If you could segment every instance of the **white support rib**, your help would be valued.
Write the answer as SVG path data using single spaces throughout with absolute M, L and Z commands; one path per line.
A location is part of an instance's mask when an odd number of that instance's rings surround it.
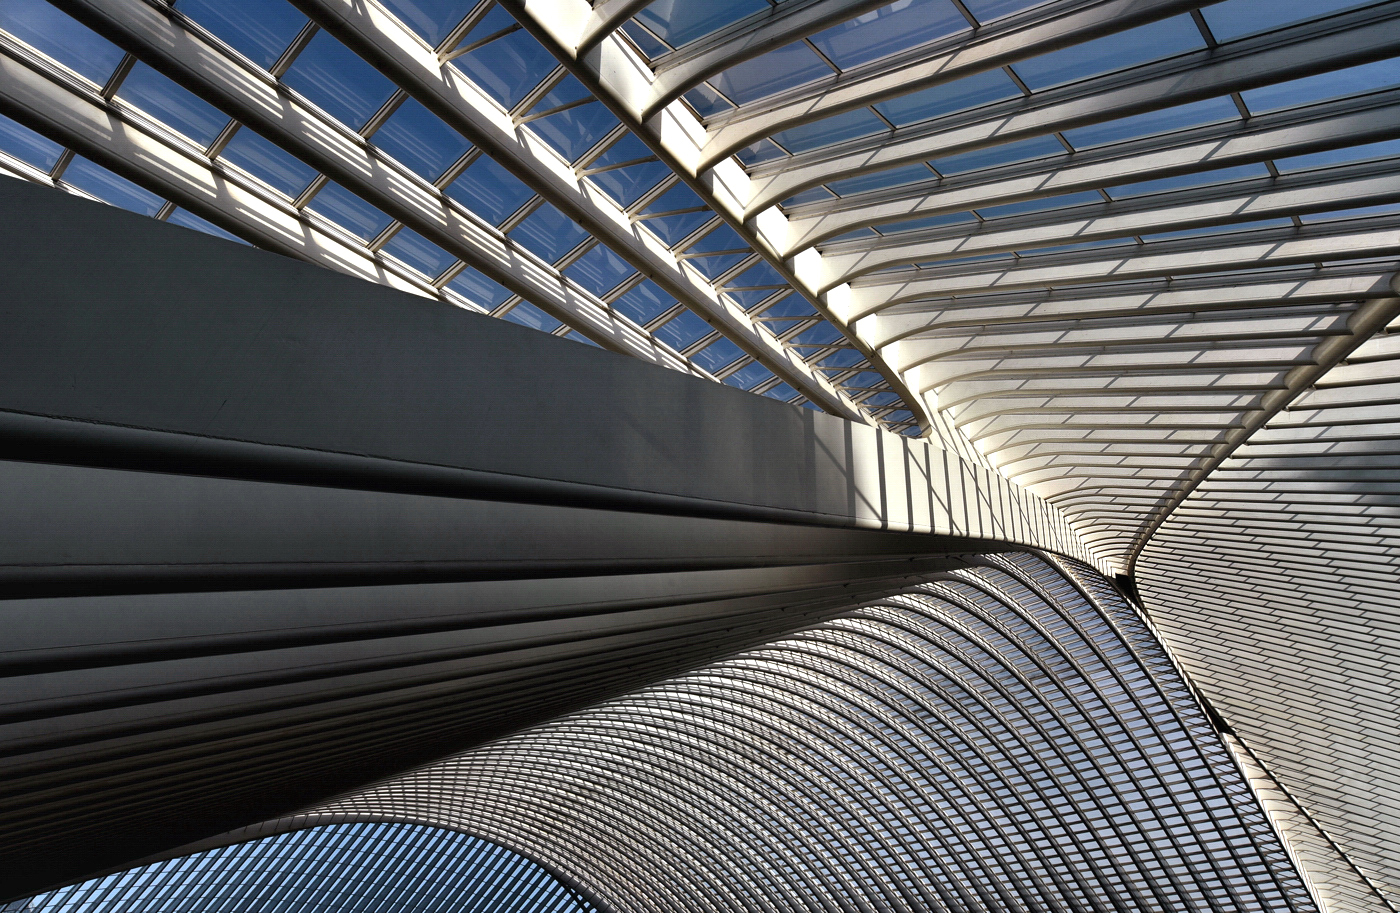
M 1203 4 L 1195 0 L 1059 0 L 1004 19 L 976 33 L 970 40 L 965 33 L 868 64 L 713 118 L 698 165 L 703 170 L 757 140 L 789 128 L 998 67 L 1045 52 L 1176 15 Z
M 679 50 L 652 61 L 656 76 L 645 104 L 637 114 L 644 121 L 707 78 L 740 63 L 888 4 L 888 0 L 791 0 L 740 20 Z
M 857 194 L 838 200 L 793 207 L 787 211 L 790 240 L 784 255 L 789 257 L 828 238 L 861 227 L 1127 183 L 1191 173 L 1381 141 L 1400 136 L 1400 90 L 1388 90 L 1363 99 L 1352 98 L 1258 116 L 1243 121 L 1211 125 L 1080 152 L 996 168 L 966 176 L 954 176 Z
M 976 264 L 940 269 L 907 271 L 881 276 L 877 282 L 863 280 L 850 287 L 852 321 L 902 302 L 995 289 L 1032 288 L 1101 281 L 1291 265 L 1322 260 L 1342 260 L 1391 255 L 1400 245 L 1400 217 L 1383 216 L 1288 228 L 1240 232 L 1232 235 L 1128 245 L 1070 254 L 1025 257 L 1008 266 Z
M 849 177 L 940 156 L 947 156 L 1282 81 L 1381 59 L 1400 53 L 1400 31 L 1393 26 L 1400 0 L 1333 17 L 1326 25 L 1308 24 L 1233 43 L 1229 47 L 1192 52 L 1154 64 L 1114 73 L 916 125 L 752 168 L 745 213 L 751 218 L 791 195 L 830 179 L 833 174 Z M 712 164 L 716 157 L 708 154 L 700 164 Z
M 1263 178 L 1066 208 L 1054 211 L 989 220 L 970 230 L 958 226 L 901 233 L 873 242 L 847 242 L 824 249 L 817 287 L 822 292 L 862 275 L 888 267 L 949 258 L 1017 251 L 1046 246 L 1124 238 L 1131 236 L 1361 207 L 1400 200 L 1400 176 L 1389 161 Z
M 910 337 L 932 338 L 969 332 L 990 333 L 1007 326 L 1018 327 L 1087 319 L 1133 319 L 1171 315 L 1185 319 L 1218 311 L 1350 301 L 1377 296 L 1389 289 L 1389 266 L 1308 267 L 1291 271 L 1270 272 L 1266 277 L 1236 274 L 1206 277 L 1188 277 L 1119 283 L 1046 292 L 1013 292 L 944 299 L 894 308 L 881 314 L 878 327 L 884 335 L 870 339 L 873 345 L 882 346 Z

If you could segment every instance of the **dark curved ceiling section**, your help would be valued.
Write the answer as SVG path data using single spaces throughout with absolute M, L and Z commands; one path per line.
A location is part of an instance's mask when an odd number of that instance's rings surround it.
M 227 836 L 237 840 L 325 821 L 367 818 L 431 821 L 489 837 L 560 869 L 614 909 L 636 911 L 936 910 L 941 911 L 1313 911 L 1317 908 L 1239 767 L 1142 616 L 1094 571 L 1047 556 L 1015 553 L 992 558 L 750 651 L 295 816 Z
M 599 907 L 529 859 L 488 841 L 440 828 L 401 823 L 350 823 L 316 827 L 226 846 L 130 869 L 115 875 L 93 879 L 1 906 L 0 913 L 51 913 L 79 909 L 87 913 L 129 913 L 164 910 L 210 913 L 217 910 L 256 910 L 262 913 L 373 913 L 389 909 L 399 913 L 599 913 Z

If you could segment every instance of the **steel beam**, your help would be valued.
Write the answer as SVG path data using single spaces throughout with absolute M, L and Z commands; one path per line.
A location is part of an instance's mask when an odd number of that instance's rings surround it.
M 969 36 L 964 33 L 904 52 L 742 107 L 733 112 L 713 118 L 697 167 L 704 169 L 757 140 L 786 129 L 1012 63 L 1016 61 L 1182 13 L 1202 4 L 1185 0 L 1059 0 L 1004 19 Z
M 1062 87 L 905 127 L 871 137 L 753 167 L 745 213 L 750 218 L 794 194 L 838 175 L 848 177 L 942 156 L 947 156 L 1242 90 L 1386 58 L 1400 53 L 1400 32 L 1394 26 L 1400 3 L 1393 1 L 1339 15 L 1319 23 L 1306 23 L 1228 45 L 1179 55 L 1160 62 L 1078 82 Z
M 787 208 L 789 241 L 784 251 L 789 257 L 820 242 L 859 227 L 956 212 L 1026 200 L 1174 176 L 1382 141 L 1400 136 L 1400 90 L 1389 90 L 1359 99 L 1352 98 L 1257 116 L 1226 124 L 1215 124 L 964 175 L 956 175 Z

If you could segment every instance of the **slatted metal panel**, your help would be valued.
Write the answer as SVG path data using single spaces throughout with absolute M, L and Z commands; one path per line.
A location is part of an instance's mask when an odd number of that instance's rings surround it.
M 1400 446 L 1396 446 L 1400 398 L 1400 324 L 1391 323 L 1388 334 L 1374 337 L 1251 438 L 1215 471 L 1160 529 L 1139 558 L 1136 572 L 1144 601 L 1173 649 L 1236 731 L 1278 781 L 1335 844 L 1330 846 L 1305 819 L 1296 825 L 1301 838 L 1315 845 L 1312 864 L 1339 895 L 1357 895 L 1340 909 L 1374 909 L 1382 904 L 1354 869 L 1394 908 L 1400 904 L 1400 721 L 1400 582 L 1400 543 L 1395 520 L 1400 504 Z
M 0 906 L 2 913 L 228 913 L 255 910 L 265 913 L 372 913 L 389 909 L 399 913 L 597 913 L 597 906 L 532 861 L 488 841 L 447 830 L 403 823 L 353 823 L 318 827 L 219 848 L 135 868 Z
M 1106 581 L 1084 566 L 1022 553 L 995 558 L 709 667 L 512 737 L 297 816 L 238 832 L 237 840 L 324 821 L 387 818 L 437 822 L 481 834 L 561 869 L 615 910 L 754 910 L 1141 911 L 1310 911 L 1318 909 L 1229 751 L 1142 617 Z

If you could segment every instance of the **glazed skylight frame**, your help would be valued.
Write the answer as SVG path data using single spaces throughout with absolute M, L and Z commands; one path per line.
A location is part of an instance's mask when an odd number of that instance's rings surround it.
M 254 64 L 248 61 L 235 51 L 225 45 L 218 39 L 205 33 L 204 37 L 211 38 L 221 46 L 221 50 L 229 54 L 234 57 L 243 61 L 243 63 L 256 69 L 260 69 Z M 850 400 L 840 398 L 839 401 L 844 404 L 841 410 L 836 411 L 846 410 L 844 414 L 848 414 L 852 417 L 858 417 L 859 414 L 850 403 Z M 826 402 L 834 405 L 836 401 L 833 401 L 831 397 L 832 388 L 825 385 L 825 381 L 818 381 L 821 389 L 828 392 L 822 394 L 825 398 Z M 492 309 L 495 312 L 502 315 L 507 312 L 509 308 L 515 306 L 516 301 L 506 301 L 505 303 Z M 771 343 L 765 343 L 759 347 L 762 350 L 772 352 L 781 351 L 781 348 L 775 339 Z M 563 71 L 557 67 L 551 68 L 551 74 L 547 77 L 546 82 L 550 80 L 556 80 L 564 77 Z M 713 376 L 703 369 L 702 369 L 690 362 L 686 361 L 685 363 L 688 369 L 703 376 Z M 779 364 L 787 363 L 793 366 L 800 364 L 800 360 L 792 359 L 792 355 L 785 355 L 778 359 Z M 372 244 L 376 241 L 379 243 L 376 246 L 381 246 L 389 240 L 386 236 L 382 238 L 370 239 Z M 567 328 L 569 323 L 560 327 L 558 332 L 562 335 L 571 331 Z M 376 118 L 373 125 L 376 126 L 387 118 L 385 117 Z M 805 376 L 812 376 L 806 374 L 805 370 L 801 370 L 796 376 L 798 378 Z M 307 199 L 297 201 L 304 203 L 309 202 L 310 193 L 303 193 Z M 448 276 L 439 276 L 434 278 L 446 280 L 452 278 L 449 274 Z M 170 11 L 156 4 L 156 8 L 161 10 L 168 14 Z M 285 69 L 290 62 L 291 61 L 283 62 L 281 69 Z M 314 186 L 308 189 L 313 193 L 320 188 Z M 392 225 L 388 229 L 389 233 L 397 230 Z M 736 326 L 751 326 L 740 321 Z M 755 328 L 745 331 L 750 333 L 757 332 Z M 609 311 L 604 303 L 603 310 L 606 314 Z M 742 361 L 746 358 L 750 358 L 752 356 L 744 356 L 738 360 Z M 771 362 L 771 355 L 763 360 Z M 625 325 L 626 319 L 618 317 Z M 479 11 L 488 7 L 478 7 Z M 731 316 L 728 320 L 732 323 L 734 322 Z M 311 28 L 314 38 L 315 29 Z M 807 389 L 812 389 L 809 384 Z M 519 299 L 518 293 L 515 298 Z M 585 331 L 590 328 L 584 327 Z M 488 274 L 488 278 L 496 278 L 489 276 Z M 576 288 L 573 293 L 577 293 Z M 662 350 L 665 351 L 664 345 Z M 284 89 L 284 92 L 289 91 Z M 529 297 L 535 297 L 533 295 Z M 596 339 L 591 341 L 597 341 Z M 741 339 L 741 343 L 744 341 Z M 576 336 L 575 338 L 580 338 Z

